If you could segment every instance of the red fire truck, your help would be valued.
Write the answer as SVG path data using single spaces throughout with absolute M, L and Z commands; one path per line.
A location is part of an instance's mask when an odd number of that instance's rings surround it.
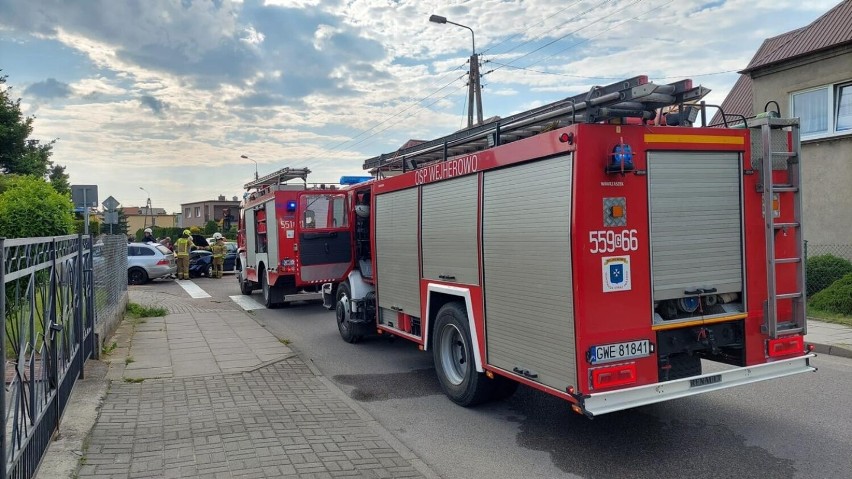
M 379 177 L 348 188 L 354 260 L 345 282 L 323 286 L 324 304 L 334 309 L 342 339 L 354 343 L 371 331 L 405 338 L 432 352 L 438 378 L 449 398 L 463 407 L 510 395 L 520 383 L 568 400 L 576 412 L 590 416 L 815 370 L 808 362 L 813 356 L 805 344 L 798 121 L 771 116 L 758 121 L 738 120 L 738 128 L 691 128 L 704 105 L 695 103 L 709 91 L 687 80 L 660 86 L 641 76 L 591 90 L 584 94 L 366 160 L 364 166 Z M 702 359 L 723 364 L 703 373 Z
M 317 299 L 321 297 L 320 288 L 325 283 L 335 283 L 346 278 L 352 267 L 352 243 L 346 193 L 334 186 L 309 187 L 307 180 L 310 169 L 288 167 L 246 184 L 246 194 L 239 218 L 237 276 L 242 294 L 249 295 L 256 289 L 262 290 L 264 306 L 271 308 L 296 300 Z M 298 179 L 302 182 L 294 184 L 287 181 Z

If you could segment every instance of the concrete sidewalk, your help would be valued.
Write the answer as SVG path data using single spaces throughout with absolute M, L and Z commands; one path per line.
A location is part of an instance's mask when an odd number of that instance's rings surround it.
M 85 447 L 52 444 L 38 477 L 183 478 L 371 477 L 375 478 L 438 477 L 434 472 L 352 400 L 231 301 L 189 298 L 175 285 L 174 295 L 148 288 L 131 288 L 130 301 L 143 305 L 167 307 L 167 317 L 124 321 L 114 339 L 114 349 L 108 354 L 109 369 L 104 374 L 87 376 L 86 381 L 98 383 L 101 387 L 80 387 L 85 391 L 101 391 L 102 400 Z
M 814 352 L 824 354 L 852 358 L 852 328 L 843 325 L 823 322 L 809 317 L 807 324 L 807 334 L 805 338 L 806 343 L 814 345 Z

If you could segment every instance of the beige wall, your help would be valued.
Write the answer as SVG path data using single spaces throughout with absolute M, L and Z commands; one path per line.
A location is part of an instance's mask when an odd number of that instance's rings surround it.
M 128 222 L 128 232 L 134 235 L 136 231 L 145 227 L 146 222 L 150 228 L 152 216 L 143 216 L 132 215 L 127 216 Z M 163 227 L 175 227 L 176 225 L 175 215 L 155 215 L 154 217 L 156 226 Z
M 852 245 L 852 134 L 826 139 L 803 141 L 802 147 L 803 203 L 804 238 L 814 245 L 829 244 Z M 767 101 L 774 100 L 780 104 L 782 116 L 789 116 L 791 111 L 790 96 L 792 92 L 822 85 L 852 80 L 852 47 L 813 62 L 778 71 L 753 73 L 753 105 L 755 113 L 762 112 Z

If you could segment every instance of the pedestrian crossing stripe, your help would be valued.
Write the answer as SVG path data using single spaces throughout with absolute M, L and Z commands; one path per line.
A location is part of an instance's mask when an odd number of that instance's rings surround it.
M 191 297 L 196 299 L 205 298 L 209 298 L 212 296 L 206 292 L 200 287 L 191 280 L 177 280 L 176 283 L 182 287 Z
M 253 299 L 249 296 L 243 295 L 234 295 L 229 298 L 246 311 L 249 311 L 263 309 L 267 309 L 263 305 Z

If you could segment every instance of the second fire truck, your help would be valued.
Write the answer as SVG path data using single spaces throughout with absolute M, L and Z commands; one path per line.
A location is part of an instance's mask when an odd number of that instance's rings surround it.
M 347 194 L 333 186 L 307 184 L 309 169 L 288 167 L 246 184 L 246 192 L 239 220 L 237 274 L 241 292 L 248 296 L 255 290 L 261 290 L 263 304 L 269 308 L 285 305 L 292 301 L 320 298 L 320 287 L 325 283 L 335 283 L 346 278 L 352 267 L 352 241 L 349 220 L 350 215 L 346 208 Z
M 339 233 L 351 236 L 352 266 L 339 284 L 331 281 L 322 288 L 326 305 L 334 310 L 342 339 L 355 343 L 371 331 L 408 339 L 432 353 L 439 381 L 449 398 L 464 407 L 507 396 L 521 383 L 569 401 L 576 412 L 590 416 L 815 370 L 803 338 L 806 332 L 801 220 L 798 121 L 771 116 L 730 128 L 692 128 L 693 120 L 704 109 L 692 104 L 708 92 L 687 80 L 662 86 L 638 76 L 573 97 L 367 160 L 363 166 L 379 176 L 346 189 L 346 228 Z M 726 365 L 703 373 L 702 359 Z

